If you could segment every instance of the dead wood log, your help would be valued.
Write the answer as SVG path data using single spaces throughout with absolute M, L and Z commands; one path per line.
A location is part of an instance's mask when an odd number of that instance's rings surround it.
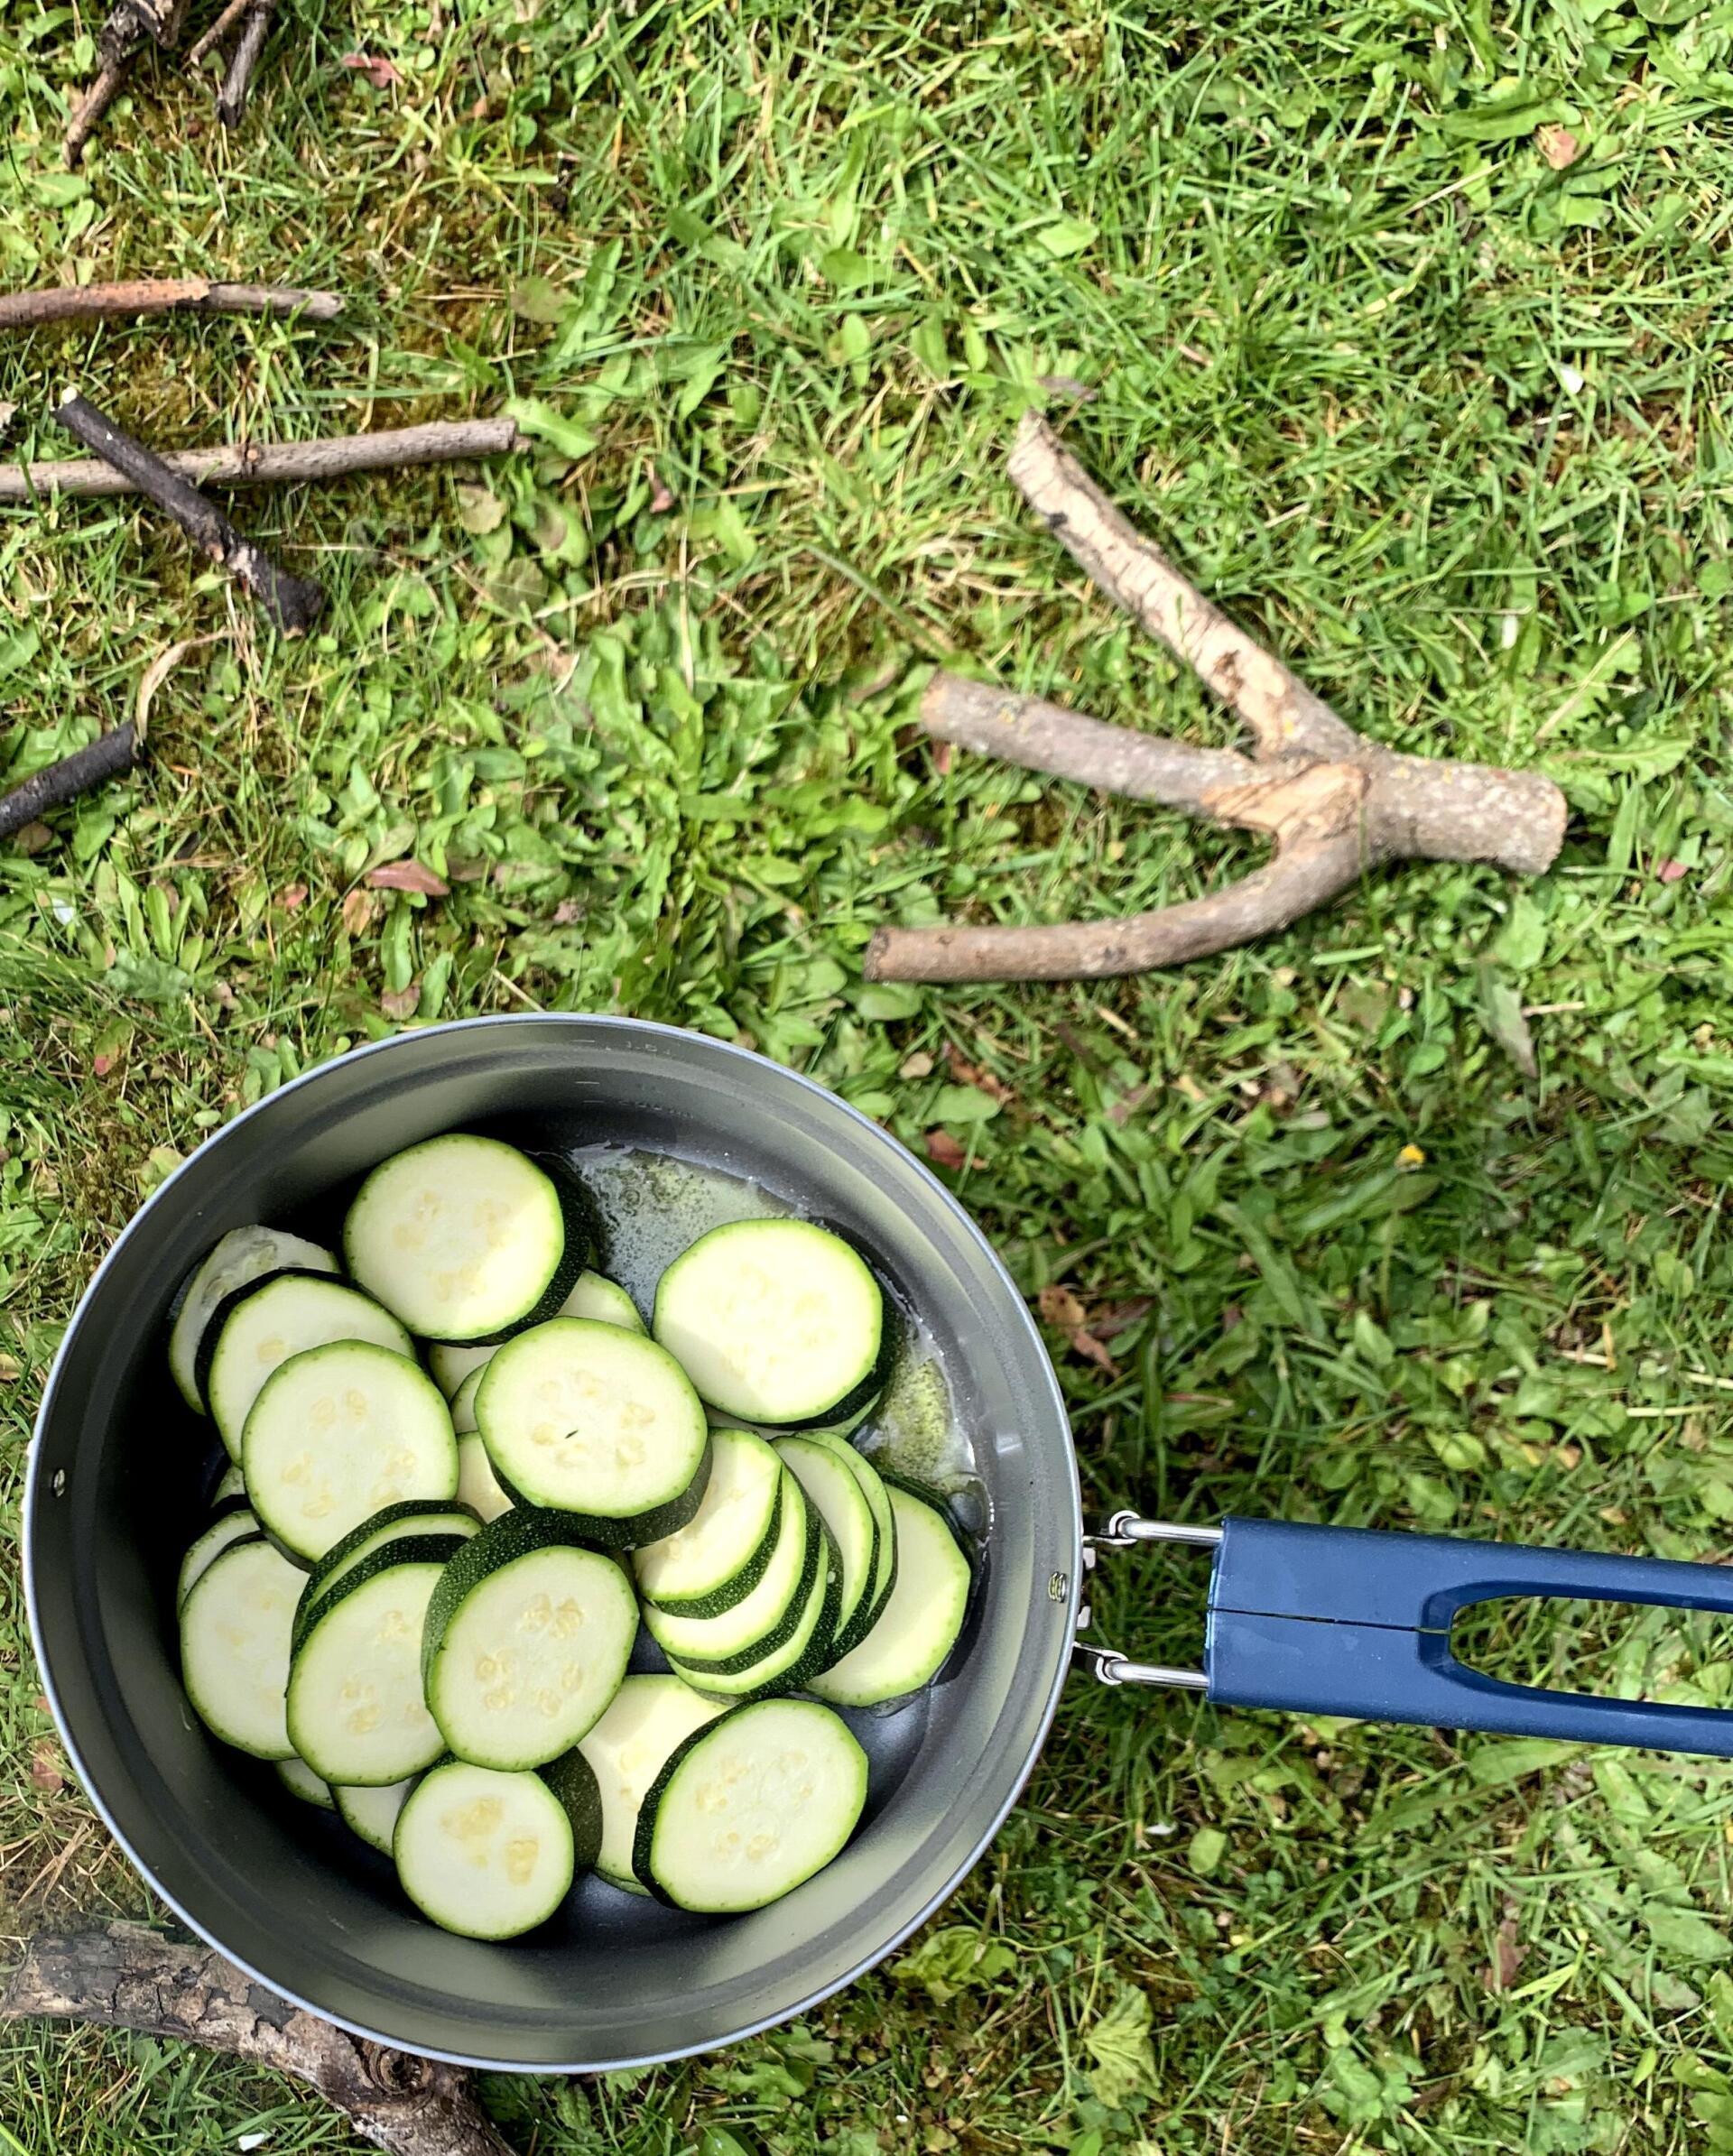
M 287 2003 L 205 1947 L 176 1943 L 140 1925 L 116 1923 L 76 1935 L 41 1935 L 32 1940 L 0 1998 L 0 2019 L 59 2018 L 190 2041 L 299 2077 L 348 2115 L 357 2134 L 398 2156 L 510 2156 L 507 2144 L 477 2100 L 470 2077 L 459 2068 L 391 2050 L 345 2031 Z
M 0 331 L 173 311 L 209 314 L 246 313 L 283 317 L 300 315 L 310 320 L 329 321 L 338 315 L 343 302 L 337 293 L 280 285 L 233 283 L 194 277 L 144 280 L 51 288 L 0 295 Z
M 133 768 L 143 746 L 143 728 L 132 720 L 99 736 L 94 743 L 36 772 L 0 799 L 0 839 L 8 838 L 50 810 L 64 804 Z
M 164 453 L 160 461 L 171 473 L 195 485 L 294 484 L 372 470 L 401 468 L 504 454 L 524 445 L 509 417 L 435 422 L 412 427 L 289 443 L 250 443 Z M 52 494 L 80 497 L 113 497 L 140 491 L 134 478 L 97 458 L 78 458 L 0 467 L 0 503 L 30 501 Z
M 258 546 L 240 533 L 215 504 L 147 449 L 120 430 L 76 390 L 69 390 L 53 413 L 58 423 L 106 462 L 132 479 L 136 488 L 171 517 L 203 552 L 251 591 L 285 634 L 298 634 L 311 627 L 324 609 L 323 588 L 314 580 L 297 578 L 280 569 Z
M 1567 809 L 1561 791 L 1542 774 L 1399 754 L 1367 741 L 1200 593 L 1110 504 L 1041 416 L 1030 413 L 1020 426 L 1008 467 L 1018 490 L 1098 588 L 1195 671 L 1241 718 L 1253 742 L 1253 754 L 1205 749 L 1103 724 L 1042 700 L 938 672 L 924 692 L 919 720 L 934 737 L 1106 791 L 1179 808 L 1206 820 L 1269 837 L 1274 854 L 1267 865 L 1209 896 L 1124 919 L 1033 927 L 956 925 L 878 930 L 864 962 L 867 979 L 956 982 L 1107 977 L 1180 963 L 1247 943 L 1325 904 L 1373 868 L 1404 858 L 1485 862 L 1524 875 L 1543 873 L 1562 846 Z

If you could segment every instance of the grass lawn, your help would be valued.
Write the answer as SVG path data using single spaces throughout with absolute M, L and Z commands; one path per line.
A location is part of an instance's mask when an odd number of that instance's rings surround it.
M 814 1074 L 924 1151 L 941 1133 L 967 1156 L 950 1179 L 1045 1308 L 1090 1499 L 1206 1521 L 1224 1509 L 1706 1558 L 1733 1554 L 1729 670 L 1726 657 L 1733 28 L 1729 0 L 1366 0 L 1339 13 L 1285 0 L 287 0 L 239 136 L 166 63 L 143 66 L 75 178 L 58 163 L 64 99 L 89 68 L 95 13 L 14 0 L 0 17 L 0 285 L 189 272 L 340 286 L 353 304 L 333 328 L 190 319 L 12 338 L 0 351 L 10 455 L 65 453 L 39 414 L 70 377 L 161 444 L 308 433 L 516 406 L 539 450 L 492 467 L 238 497 L 244 520 L 332 593 L 326 634 L 288 645 L 158 521 L 118 502 L 0 512 L 0 752 L 14 776 L 126 717 L 152 660 L 191 639 L 153 697 L 151 768 L 0 849 L 0 1532 L 11 1541 L 40 1379 L 81 1281 L 148 1188 L 209 1129 L 301 1069 L 395 1027 L 489 1009 L 618 1009 L 745 1040 Z M 1733 1772 L 1719 1763 L 1222 1714 L 1077 1678 L 1022 1809 L 925 1941 L 800 2029 L 668 2070 L 576 2085 L 498 2080 L 488 2098 L 526 2152 L 988 2151 L 1733 2151 Z M 1207 888 L 1246 848 L 959 754 L 945 770 L 904 726 L 922 664 L 942 656 L 1122 720 L 1229 739 L 1196 686 L 1098 604 L 1002 478 L 1011 429 L 1035 399 L 1178 560 L 1376 739 L 1545 767 L 1574 810 L 1559 868 L 1534 886 L 1453 866 L 1395 873 L 1279 940 L 1182 973 L 1083 991 L 863 988 L 858 955 L 879 921 L 1124 911 Z M 337 2151 L 347 2137 L 312 2098 L 202 2053 L 18 2026 L 0 2032 L 0 2146 L 38 2151 Z M 0 1908 L 7 1935 L 147 1903 L 60 1768 L 8 1561 L 0 1611 Z M 1490 1665 L 1723 1702 L 1733 1660 L 1712 1634 L 1646 1618 L 1482 1637 Z M 1117 1559 L 1098 1599 L 1105 1635 L 1150 1657 L 1197 1658 L 1200 1560 Z M 370 886 L 370 870 L 413 856 L 451 884 L 435 899 Z M 1111 1370 L 1070 1343 L 1080 1319 L 1107 1340 Z M 1526 1011 L 1538 1076 L 1508 1052 Z M 389 59 L 385 89 L 342 59 Z

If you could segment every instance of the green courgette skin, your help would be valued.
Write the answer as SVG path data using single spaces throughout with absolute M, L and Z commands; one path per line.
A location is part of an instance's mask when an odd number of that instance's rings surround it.
M 484 1526 L 477 1535 L 458 1541 L 429 1602 L 422 1640 L 422 1664 L 424 1685 L 431 1687 L 434 1668 L 449 1627 L 471 1593 L 496 1572 L 523 1557 L 551 1547 L 570 1547 L 602 1555 L 579 1530 L 574 1517 L 541 1508 L 515 1507 Z
M 580 1750 L 575 1747 L 538 1771 L 563 1806 L 572 1828 L 576 1874 L 594 1870 L 601 1844 L 603 1820 L 601 1795 L 594 1770 Z
M 713 1458 L 713 1445 L 707 1441 L 690 1482 L 678 1495 L 640 1514 L 619 1518 L 586 1513 L 538 1504 L 510 1481 L 489 1448 L 487 1452 L 496 1480 L 514 1508 L 535 1512 L 555 1512 L 573 1524 L 579 1540 L 598 1550 L 626 1551 L 670 1535 L 689 1523 L 698 1511 L 709 1482 Z
M 659 1599 L 644 1595 L 644 1599 L 666 1615 L 702 1618 L 721 1615 L 745 1599 L 760 1584 L 774 1557 L 783 1522 L 785 1487 L 779 1475 L 768 1525 L 760 1543 L 738 1572 L 717 1587 L 700 1596 Z
M 720 1693 L 706 1689 L 703 1670 L 666 1656 L 673 1671 L 702 1696 L 729 1708 L 797 1692 L 839 1659 L 835 1649 L 836 1628 L 841 1605 L 841 1556 L 829 1528 L 820 1520 L 819 1526 L 825 1550 L 826 1582 L 822 1606 L 805 1651 L 785 1671 L 746 1691 Z M 803 1615 L 807 1602 L 797 1596 L 795 1607 Z M 774 1650 L 761 1649 L 756 1660 L 767 1660 Z M 817 1507 L 812 1506 L 810 1515 L 817 1520 Z
M 357 1294 L 362 1293 L 346 1275 L 323 1272 L 309 1267 L 286 1266 L 260 1275 L 232 1291 L 213 1307 L 199 1339 L 194 1360 L 194 1386 L 206 1414 L 210 1412 L 208 1379 L 224 1326 L 236 1309 L 258 1291 L 285 1278 L 303 1278 L 351 1288 Z
M 655 1817 L 666 1788 L 682 1761 L 698 1742 L 719 1730 L 739 1708 L 753 1702 L 730 1700 L 727 1711 L 683 1739 L 670 1755 L 640 1804 L 633 1850 L 633 1869 L 639 1884 L 658 1902 L 672 1909 L 681 1906 L 656 1883 L 650 1864 Z
M 409 1499 L 398 1502 L 381 1510 L 352 1530 L 311 1566 L 296 1615 L 297 1628 L 320 1594 L 325 1582 L 366 1540 L 383 1528 L 423 1514 L 466 1513 L 474 1518 L 473 1509 L 454 1498 L 449 1500 Z
M 500 1330 L 459 1343 L 469 1346 L 497 1346 L 558 1314 L 583 1271 L 600 1268 L 601 1242 L 600 1217 L 592 1197 L 579 1177 L 562 1160 L 528 1152 L 525 1157 L 550 1180 L 557 1193 L 564 1232 L 564 1250 L 553 1275 L 536 1304 L 524 1316 Z
M 398 1565 L 436 1563 L 444 1566 L 469 1538 L 448 1534 L 404 1537 L 390 1541 L 361 1560 L 325 1592 L 311 1596 L 304 1589 L 292 1628 L 291 1668 L 304 1650 L 318 1624 L 354 1591 L 384 1571 Z
M 806 1534 L 801 1570 L 788 1605 L 772 1631 L 731 1654 L 714 1658 L 694 1658 L 680 1664 L 682 1675 L 687 1670 L 704 1674 L 735 1673 L 745 1670 L 779 1649 L 792 1637 L 806 1611 L 820 1562 L 826 1560 L 826 1531 L 815 1504 L 808 1502 L 806 1511 Z M 646 1624 L 653 1640 L 657 1638 L 653 1624 Z

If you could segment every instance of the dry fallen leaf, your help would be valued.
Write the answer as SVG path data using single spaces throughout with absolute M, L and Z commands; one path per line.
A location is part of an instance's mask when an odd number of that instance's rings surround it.
M 1542 125 L 1536 132 L 1537 143 L 1547 164 L 1555 171 L 1566 169 L 1581 154 L 1581 143 L 1576 136 L 1562 125 Z
M 1106 1345 L 1090 1328 L 1091 1320 L 1083 1304 L 1071 1290 L 1060 1286 L 1051 1286 L 1039 1291 L 1037 1302 L 1042 1319 L 1063 1334 L 1072 1351 L 1100 1367 L 1107 1375 L 1117 1376 L 1118 1368 Z
M 37 854 L 52 842 L 53 833 L 49 826 L 39 820 L 32 820 L 21 827 L 14 836 L 14 844 L 19 851 L 28 856 Z
M 580 902 L 574 898 L 567 898 L 558 902 L 551 920 L 554 926 L 570 926 L 580 918 L 581 910 Z
M 400 1022 L 407 1020 L 414 1015 L 419 1006 L 420 997 L 420 985 L 412 985 L 401 991 L 385 991 L 381 995 L 380 1006 L 385 1015 Z
M 653 474 L 653 490 L 649 504 L 650 512 L 654 514 L 663 514 L 674 507 L 676 501 L 675 495 L 660 475 Z
M 371 887 L 441 897 L 449 895 L 449 886 L 444 879 L 418 861 L 410 859 L 383 865 L 368 872 L 366 882 Z
M 364 74 L 375 88 L 383 91 L 401 84 L 404 79 L 389 59 L 354 51 L 342 56 L 341 66 Z
M 954 1170 L 962 1169 L 968 1157 L 961 1144 L 945 1130 L 936 1128 L 927 1132 L 925 1142 L 929 1157 L 938 1165 Z
M 936 744 L 931 753 L 932 768 L 941 776 L 950 775 L 954 761 L 954 745 L 947 741 L 942 741 Z
M 14 1383 L 21 1376 L 23 1366 L 18 1357 L 9 1353 L 0 1352 L 0 1383 Z
M 1521 1968 L 1526 1951 L 1518 1938 L 1516 1917 L 1509 1913 L 1502 1920 L 1496 1934 L 1493 1960 L 1485 1972 L 1486 1989 L 1495 1994 L 1509 1990 Z
M 137 736 L 142 740 L 147 733 L 150 708 L 157 691 L 168 676 L 192 647 L 195 640 L 187 639 L 177 642 L 168 646 L 151 662 L 141 677 L 135 697 L 134 717 Z
M 371 927 L 375 912 L 375 903 L 367 892 L 357 887 L 350 890 L 344 899 L 340 911 L 341 924 L 345 933 L 353 940 L 364 936 Z
M 945 1051 L 948 1068 L 958 1083 L 974 1087 L 1002 1105 L 1014 1097 L 1013 1089 L 985 1069 L 967 1059 L 954 1044 L 947 1044 Z
M 1654 871 L 1657 880 L 1665 884 L 1671 884 L 1682 879 L 1689 872 L 1687 865 L 1676 859 L 1665 858 L 1657 863 Z
M 280 893 L 278 902 L 283 911 L 293 911 L 305 902 L 308 893 L 307 886 L 302 884 L 296 884 L 286 887 Z
M 32 1749 L 29 1777 L 33 1787 L 46 1794 L 59 1793 L 65 1787 L 65 1779 L 57 1762 L 57 1749 L 51 1741 L 46 1739 L 38 1743 Z
M 917 1080 L 930 1076 L 935 1067 L 932 1056 L 925 1050 L 916 1050 L 910 1054 L 899 1067 L 899 1076 L 905 1080 Z

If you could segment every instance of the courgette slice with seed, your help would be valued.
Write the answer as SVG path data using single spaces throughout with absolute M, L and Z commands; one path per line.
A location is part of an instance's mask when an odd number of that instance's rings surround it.
M 183 1682 L 190 1701 L 208 1728 L 225 1743 L 265 1760 L 285 1760 L 297 1750 L 285 1724 L 285 1692 L 290 1671 L 292 1621 L 303 1576 L 261 1535 L 236 1541 L 213 1559 L 190 1588 L 178 1613 Z
M 674 1534 L 635 1550 L 632 1561 L 641 1592 L 663 1613 L 696 1617 L 717 1616 L 746 1598 L 763 1579 L 775 1550 L 782 1520 L 783 1478 L 776 1454 L 761 1435 L 719 1429 L 712 1432 L 713 1464 L 703 1500 L 691 1520 Z
M 301 1801 L 314 1808 L 331 1810 L 336 1809 L 334 1794 L 329 1785 L 298 1757 L 292 1757 L 275 1763 L 276 1775 L 287 1791 Z
M 506 1341 L 487 1365 L 475 1400 L 477 1420 L 496 1478 L 514 1501 L 559 1510 L 584 1522 L 587 1539 L 615 1548 L 634 1548 L 673 1533 L 697 1513 L 707 1486 L 711 1457 L 708 1421 L 697 1394 L 673 1358 L 647 1338 L 598 1321 L 559 1318 Z
M 891 1483 L 888 1493 L 896 1522 L 897 1568 L 894 1587 L 879 1619 L 857 1645 L 811 1680 L 811 1689 L 820 1698 L 839 1706 L 862 1708 L 901 1698 L 933 1680 L 947 1661 L 963 1628 L 971 1587 L 971 1568 L 947 1514 Z
M 885 1387 L 894 1337 L 881 1285 L 865 1259 L 842 1237 L 812 1223 L 786 1217 L 730 1222 L 707 1232 L 667 1267 L 658 1282 L 652 1330 L 687 1371 L 703 1400 L 725 1415 L 774 1429 L 847 1428 L 863 1415 Z
M 283 1363 L 303 1351 L 338 1341 L 363 1340 L 412 1358 L 412 1344 L 406 1331 L 389 1312 L 353 1288 L 321 1275 L 291 1271 L 236 1291 L 213 1314 L 199 1346 L 199 1381 L 230 1457 L 238 1460 L 246 1417 L 264 1383 Z
M 390 1543 L 412 1540 L 440 1544 L 437 1550 L 422 1552 L 445 1561 L 459 1542 L 478 1531 L 481 1522 L 473 1511 L 460 1501 L 441 1503 L 411 1500 L 388 1506 L 359 1525 L 317 1561 L 309 1572 L 296 1615 L 296 1633 L 303 1630 L 316 1604 L 352 1567 Z
M 555 1315 L 592 1319 L 641 1333 L 646 1330 L 643 1319 L 627 1291 L 604 1275 L 587 1269 L 580 1275 Z M 490 1360 L 497 1343 L 458 1344 L 437 1342 L 429 1345 L 429 1364 L 434 1378 L 454 1406 L 463 1381 Z
M 569 1754 L 543 1773 L 507 1772 L 454 1761 L 442 1763 L 422 1777 L 399 1812 L 393 1842 L 400 1882 L 414 1904 L 440 1927 L 467 1937 L 496 1940 L 518 1937 L 547 1920 L 564 1900 L 579 1871 L 591 1863 L 599 1837 L 600 1809 L 593 1774 L 580 1754 Z
M 187 1405 L 200 1415 L 209 1411 L 199 1379 L 199 1350 L 209 1327 L 218 1308 L 236 1292 L 284 1271 L 335 1275 L 338 1271 L 338 1258 L 327 1249 L 301 1236 L 257 1224 L 229 1230 L 186 1279 L 172 1305 L 169 1354 L 171 1374 Z
M 251 1504 L 266 1531 L 292 1556 L 310 1564 L 386 1507 L 409 1501 L 451 1501 L 459 1489 L 459 1459 L 449 1411 L 433 1383 L 417 1364 L 388 1349 L 363 1341 L 340 1341 L 304 1351 L 280 1365 L 262 1387 L 246 1417 L 242 1438 L 242 1458 Z
M 685 1740 L 673 1753 L 642 1802 L 635 1844 L 635 1874 L 648 1892 L 671 1906 L 704 1913 L 728 1914 L 759 1909 L 786 1895 L 828 1865 L 848 1843 L 861 1818 L 867 1792 L 866 1755 L 839 1716 L 815 1702 L 776 1699 L 738 1707 Z
M 614 1700 L 579 1744 L 597 1776 L 602 1809 L 602 1829 L 595 1869 L 612 1883 L 637 1895 L 646 1892 L 632 1870 L 634 1845 L 642 1800 L 677 1745 L 725 1711 L 672 1674 L 627 1675 Z
M 459 1501 L 471 1508 L 485 1524 L 512 1509 L 512 1499 L 499 1485 L 479 1433 L 465 1433 L 458 1439 L 459 1462 Z
M 840 1599 L 831 1652 L 837 1658 L 849 1650 L 869 1627 L 880 1571 L 881 1541 L 878 1522 L 862 1481 L 830 1446 L 816 1438 L 792 1435 L 777 1441 L 776 1451 L 801 1484 L 810 1503 L 816 1505 L 837 1542 L 841 1566 Z
M 350 1206 L 343 1229 L 344 1255 L 354 1280 L 417 1333 L 449 1345 L 486 1344 L 553 1315 L 587 1264 L 593 1250 L 587 1196 L 570 1172 L 536 1162 L 518 1149 L 496 1139 L 458 1132 L 430 1139 L 393 1156 L 370 1171 Z
M 599 1717 L 621 1686 L 637 1633 L 637 1605 L 628 1575 L 614 1559 L 582 1545 L 569 1520 L 543 1512 L 514 1509 L 482 1529 L 450 1557 L 428 1605 L 423 1633 L 422 1670 L 426 1700 L 451 1753 L 470 1763 L 512 1772 L 542 1767 L 570 1750 Z
M 287 1690 L 286 1726 L 292 1747 L 315 1772 L 335 1786 L 378 1786 L 398 1781 L 431 1765 L 445 1750 L 444 1741 L 425 1704 L 421 1674 L 421 1643 L 427 1606 L 443 1568 L 443 1559 L 425 1553 L 447 1538 L 391 1542 L 351 1566 L 320 1598 L 295 1640 Z
M 235 1542 L 258 1536 L 262 1531 L 255 1515 L 244 1503 L 226 1509 L 190 1545 L 181 1563 L 177 1582 L 176 1605 L 179 1610 L 195 1584 L 216 1558 Z
M 375 1788 L 335 1786 L 332 1792 L 338 1812 L 352 1831 L 363 1841 L 387 1856 L 391 1855 L 396 1820 L 418 1778 L 412 1776 L 397 1782 Z

